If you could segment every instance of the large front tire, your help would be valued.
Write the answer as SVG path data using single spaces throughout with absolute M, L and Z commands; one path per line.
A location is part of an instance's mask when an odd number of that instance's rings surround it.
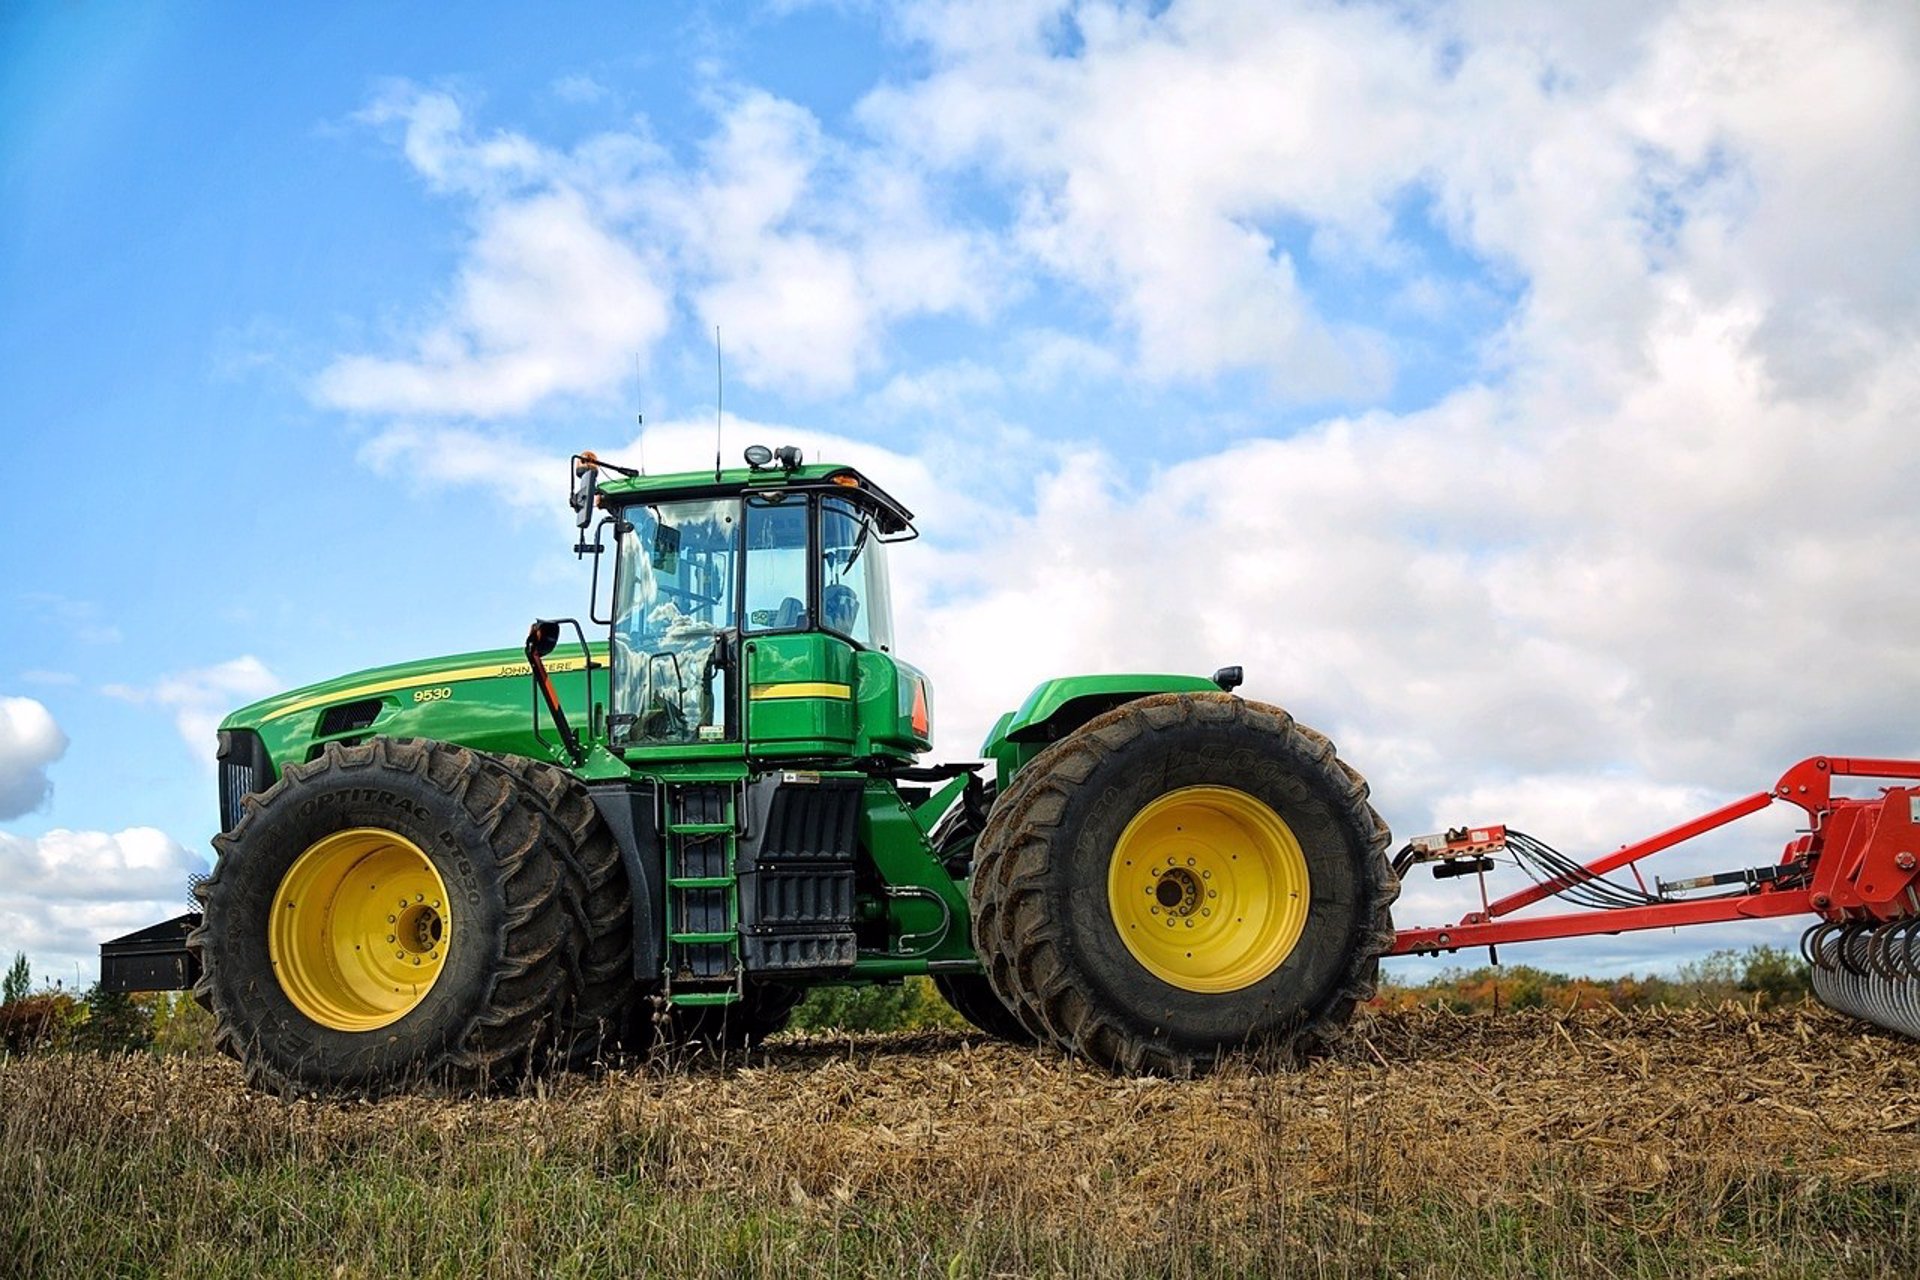
M 621 852 L 584 786 L 573 775 L 555 766 L 523 757 L 501 757 L 501 761 L 552 819 L 563 839 L 561 865 L 567 879 L 567 899 L 574 928 L 567 966 L 567 997 L 560 1018 L 556 1049 L 559 1060 L 572 1068 L 591 1066 L 617 1045 L 639 991 L 633 971 L 634 932 L 631 893 Z
M 1330 742 L 1277 708 L 1222 694 L 1160 694 L 1128 703 L 1088 723 L 1032 760 L 1002 795 L 980 840 L 972 890 L 976 937 L 993 989 L 1026 1026 L 1109 1069 L 1127 1073 L 1190 1074 L 1245 1046 L 1293 1060 L 1330 1044 L 1376 987 L 1379 957 L 1393 941 L 1389 909 L 1399 890 L 1387 858 L 1388 830 L 1368 802 L 1365 780 L 1337 759 Z
M 508 1084 L 539 1062 L 566 994 L 566 956 L 572 934 L 552 820 L 527 800 L 520 782 L 493 758 L 445 743 L 378 738 L 355 746 L 330 745 L 316 761 L 290 767 L 274 786 L 248 802 L 241 823 L 215 841 L 219 861 L 205 888 L 204 920 L 188 941 L 203 966 L 198 991 L 214 1010 L 217 1043 L 242 1061 L 251 1084 L 276 1091 L 373 1095 L 424 1084 L 470 1092 Z

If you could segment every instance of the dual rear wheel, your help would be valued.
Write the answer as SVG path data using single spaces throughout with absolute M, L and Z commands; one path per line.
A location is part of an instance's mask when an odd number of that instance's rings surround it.
M 1247 1048 L 1289 1061 L 1316 1052 L 1335 1040 L 1377 985 L 1378 959 L 1393 941 L 1389 910 L 1399 888 L 1387 858 L 1388 829 L 1368 802 L 1365 780 L 1339 760 L 1330 742 L 1277 708 L 1223 694 L 1185 693 L 1143 697 L 1095 718 L 1033 758 L 1001 795 L 979 840 L 971 889 L 975 934 L 991 991 L 1025 1032 L 1118 1072 L 1184 1075 L 1207 1069 L 1229 1052 Z

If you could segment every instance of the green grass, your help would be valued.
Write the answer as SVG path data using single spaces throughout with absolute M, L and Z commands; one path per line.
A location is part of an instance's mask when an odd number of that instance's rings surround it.
M 909 1184 L 880 1199 L 846 1203 L 679 1190 L 662 1177 L 660 1136 L 612 1135 L 600 1148 L 540 1152 L 483 1138 L 454 1138 L 441 1145 L 373 1140 L 317 1151 L 279 1134 L 246 1151 L 214 1153 L 175 1143 L 103 1148 L 85 1139 L 42 1154 L 38 1169 L 0 1194 L 7 1269 L 22 1275 L 291 1275 L 471 1276 L 1001 1275 L 1180 1276 L 1264 1274 L 1493 1276 L 1914 1275 L 1915 1207 L 1920 1185 L 1910 1176 L 1844 1188 L 1738 1182 L 1710 1201 L 1694 1198 L 1686 1186 L 1600 1203 L 1569 1187 L 1543 1204 L 1472 1204 L 1440 1193 L 1395 1203 L 1350 1187 L 1287 1205 L 1263 1220 L 1221 1231 L 1202 1201 L 1172 1204 L 1151 1232 L 1125 1241 L 1104 1236 L 1093 1224 L 1040 1224 L 998 1211 L 980 1219 L 917 1196 Z

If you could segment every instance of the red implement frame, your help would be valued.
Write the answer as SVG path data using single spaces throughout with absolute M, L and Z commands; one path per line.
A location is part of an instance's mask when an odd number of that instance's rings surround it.
M 1729 893 L 1604 910 L 1586 910 L 1513 919 L 1504 918 L 1579 882 L 1570 876 L 1528 886 L 1467 914 L 1456 925 L 1400 929 L 1388 954 L 1434 953 L 1510 943 L 1812 913 L 1829 920 L 1891 920 L 1920 914 L 1920 787 L 1887 787 L 1874 799 L 1834 798 L 1831 779 L 1843 777 L 1920 780 L 1920 761 L 1815 756 L 1790 767 L 1771 790 L 1759 792 L 1585 864 L 1589 876 L 1608 874 L 1786 800 L 1809 814 L 1809 831 L 1787 844 L 1780 863 L 1806 867 Z

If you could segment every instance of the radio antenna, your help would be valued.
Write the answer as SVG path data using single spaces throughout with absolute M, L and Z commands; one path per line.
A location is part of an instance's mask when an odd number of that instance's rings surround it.
M 715 476 L 716 482 L 720 479 L 722 468 L 722 425 L 724 397 L 724 388 L 720 326 L 715 325 L 716 378 L 716 455 Z
M 646 468 L 644 446 L 644 415 L 642 409 L 644 386 L 642 370 L 641 353 L 636 350 L 635 355 L 636 381 L 636 425 L 640 428 L 636 446 L 639 457 L 639 469 L 642 476 L 646 475 Z

